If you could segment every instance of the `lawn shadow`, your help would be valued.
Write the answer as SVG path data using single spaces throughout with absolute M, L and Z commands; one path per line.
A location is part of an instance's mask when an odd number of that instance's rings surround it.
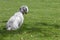
M 10 31 L 3 29 L 1 30 L 0 31 L 0 36 L 2 40 L 4 37 L 10 37 L 18 34 L 22 35 L 21 34 L 24 32 L 19 29 L 20 30 Z
M 44 34 L 44 36 L 51 36 L 53 33 L 45 29 L 36 27 L 28 27 L 28 24 L 24 23 L 22 27 L 20 29 L 13 31 L 8 31 L 4 29 L 0 29 L 0 36 L 6 37 L 7 36 L 11 35 L 20 34 L 20 35 L 26 31 L 28 32 L 26 33 L 35 33 L 33 32 L 39 33 L 37 32 Z M 42 26 L 40 25 L 49 26 L 53 26 L 59 28 L 60 26 L 60 25 L 54 24 L 50 24 L 38 22 L 33 24 L 34 25 Z M 5 22 L 7 21 L 2 21 Z M 46 32 L 47 32 L 47 33 L 46 34 Z
M 27 31 L 27 33 L 39 32 L 41 32 L 41 29 L 40 28 L 30 27 L 29 29 L 27 24 L 23 24 L 25 25 L 17 30 L 12 31 L 8 31 L 5 29 L 4 28 L 0 29 L 0 36 L 5 37 L 10 36 L 8 35 L 13 35 L 20 34 L 20 35 Z M 3 26 L 2 25 L 2 27 L 3 27 Z
M 0 21 L 0 23 L 6 23 L 8 21 L 6 20 L 4 21 Z
M 53 23 L 55 24 L 51 24 L 42 22 L 38 22 L 36 23 L 35 24 L 35 25 L 39 25 L 42 26 L 40 25 L 47 26 L 53 26 L 55 28 L 60 28 L 60 25 Z

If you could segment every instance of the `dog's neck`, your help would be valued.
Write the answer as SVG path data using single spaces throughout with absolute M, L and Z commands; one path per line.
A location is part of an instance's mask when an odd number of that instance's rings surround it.
M 18 12 L 21 12 L 24 16 L 24 12 L 20 11 Z

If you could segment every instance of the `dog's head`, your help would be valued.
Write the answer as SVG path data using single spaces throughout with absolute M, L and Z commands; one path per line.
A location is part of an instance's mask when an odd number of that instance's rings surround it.
M 20 7 L 20 12 L 24 13 L 22 14 L 27 14 L 28 12 L 28 6 L 24 5 Z

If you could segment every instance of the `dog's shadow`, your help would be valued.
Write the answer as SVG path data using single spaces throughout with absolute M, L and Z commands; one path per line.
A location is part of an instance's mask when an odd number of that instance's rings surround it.
M 27 33 L 39 32 L 44 34 L 46 35 L 48 34 L 41 32 L 46 30 L 42 30 L 42 28 L 34 27 L 32 27 L 28 28 L 28 24 L 24 23 L 22 27 L 20 29 L 13 31 L 8 31 L 4 29 L 0 29 L 0 36 L 5 37 L 11 35 L 20 34 L 20 36 L 23 32 L 28 31 Z M 32 25 L 35 25 L 42 27 L 41 26 L 41 25 L 48 26 L 53 26 L 55 28 L 60 28 L 60 25 L 54 24 L 50 24 L 39 22 L 37 22 Z M 3 21 L 5 23 L 8 21 Z
M 8 20 L 2 21 L 0 19 L 0 23 L 6 23 L 7 21 Z

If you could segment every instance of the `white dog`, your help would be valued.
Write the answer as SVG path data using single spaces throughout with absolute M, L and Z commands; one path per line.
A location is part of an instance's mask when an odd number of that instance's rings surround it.
M 17 11 L 8 21 L 6 27 L 7 30 L 17 30 L 20 26 L 21 28 L 21 26 L 23 23 L 24 19 L 23 15 L 28 13 L 28 7 L 26 6 L 21 6 L 18 13 Z

